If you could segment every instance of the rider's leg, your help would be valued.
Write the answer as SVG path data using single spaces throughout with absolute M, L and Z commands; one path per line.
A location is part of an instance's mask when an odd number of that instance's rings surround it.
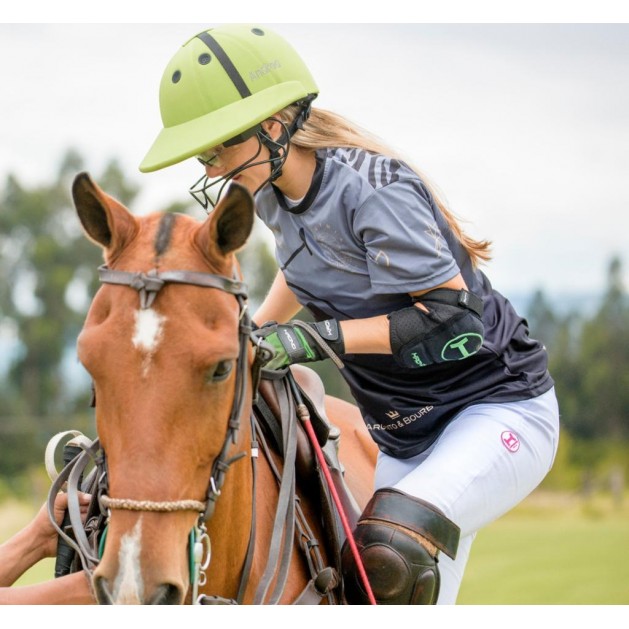
M 442 553 L 438 556 L 441 586 L 438 604 L 453 604 L 456 600 L 473 539 L 478 530 L 510 510 L 531 492 L 541 481 L 550 469 L 556 452 L 559 431 L 558 410 L 554 390 L 526 401 L 497 404 L 481 404 L 468 407 L 450 424 L 429 450 L 411 459 L 401 460 L 380 453 L 376 473 L 376 488 L 393 487 L 432 505 L 462 529 L 457 558 L 453 560 Z

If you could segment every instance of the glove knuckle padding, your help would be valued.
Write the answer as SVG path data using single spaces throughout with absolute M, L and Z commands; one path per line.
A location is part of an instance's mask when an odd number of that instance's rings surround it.
M 301 363 L 321 360 L 328 356 L 320 346 L 322 344 L 337 353 L 344 353 L 344 342 L 341 328 L 336 320 L 331 319 L 319 322 L 310 323 L 294 320 L 284 324 L 270 322 L 256 331 L 256 335 L 266 340 L 275 352 L 275 357 L 268 363 L 271 368 L 297 363 Z
M 453 559 L 456 554 L 460 532 L 458 527 L 433 505 L 391 488 L 384 488 L 375 493 L 359 520 L 355 533 L 355 540 L 373 593 L 378 604 L 435 604 L 439 595 L 440 580 L 437 557 L 440 549 Z M 361 580 L 352 554 L 346 543 L 342 556 L 342 565 L 346 600 L 351 604 L 367 604 L 369 600 Z
M 401 366 L 412 368 L 467 358 L 479 351 L 483 343 L 484 331 L 482 320 L 482 302 L 479 298 L 464 290 L 436 289 L 423 296 L 418 300 L 428 309 L 428 313 L 414 306 L 402 309 L 389 315 L 390 323 L 390 341 L 394 358 Z
M 276 352 L 276 357 L 286 356 L 287 363 L 302 362 L 308 359 L 308 355 L 307 346 L 303 339 L 303 333 L 295 329 L 291 324 L 279 324 L 273 323 L 260 329 L 257 335 L 267 340 Z

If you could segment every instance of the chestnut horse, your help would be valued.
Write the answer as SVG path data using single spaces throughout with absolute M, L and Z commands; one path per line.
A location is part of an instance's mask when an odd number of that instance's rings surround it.
M 104 249 L 105 264 L 100 271 L 103 284 L 95 296 L 78 341 L 79 358 L 93 379 L 96 404 L 96 428 L 107 465 L 106 494 L 99 499 L 108 516 L 105 548 L 92 579 L 98 602 L 114 604 L 178 604 L 192 601 L 191 546 L 200 547 L 203 564 L 212 558 L 198 591 L 222 601 L 263 602 L 256 597 L 276 528 L 276 504 L 281 491 L 266 456 L 259 455 L 254 483 L 251 410 L 253 391 L 251 372 L 255 350 L 247 332 L 246 296 L 234 253 L 246 243 L 254 221 L 253 200 L 247 191 L 235 183 L 204 223 L 180 214 L 152 214 L 137 218 L 82 173 L 74 181 L 73 196 L 78 215 L 88 237 Z M 361 510 L 371 496 L 375 448 L 354 405 L 326 397 L 328 415 L 341 432 L 340 453 L 346 480 Z M 296 542 L 289 554 L 286 583 L 274 602 L 282 604 L 294 602 L 310 581 L 307 564 Z M 316 538 L 323 536 L 317 511 L 320 498 L 304 493 L 299 500 Z M 202 530 L 201 541 L 191 539 L 193 530 Z M 241 582 L 246 569 L 248 580 Z

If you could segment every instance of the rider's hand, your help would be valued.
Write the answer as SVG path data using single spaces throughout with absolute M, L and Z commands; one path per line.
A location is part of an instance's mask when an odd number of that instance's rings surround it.
M 48 512 L 47 504 L 44 504 L 29 525 L 31 531 L 33 547 L 37 547 L 42 557 L 54 557 L 57 551 L 58 533 L 51 523 Z M 63 493 L 59 493 L 55 498 L 54 509 L 54 517 L 57 524 L 61 525 L 67 506 L 67 494 Z M 91 497 L 87 494 L 79 493 L 79 503 L 82 517 L 84 518 L 87 513 Z
M 345 350 L 342 332 L 337 320 L 332 319 L 314 323 L 308 322 L 305 328 L 293 322 L 285 324 L 267 323 L 256 331 L 256 335 L 263 338 L 275 351 L 274 357 L 265 365 L 265 369 L 275 370 L 283 368 L 291 364 L 319 361 L 329 356 L 321 349 L 314 337 L 320 336 L 330 348 L 337 354 L 343 354 Z

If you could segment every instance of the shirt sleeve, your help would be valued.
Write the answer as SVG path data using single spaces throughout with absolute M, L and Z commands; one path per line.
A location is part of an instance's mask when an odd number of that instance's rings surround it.
M 436 213 L 440 211 L 434 204 L 431 197 L 419 180 L 403 179 L 376 190 L 357 210 L 354 217 L 354 229 L 356 236 L 363 244 L 366 249 L 368 271 L 373 289 L 376 293 L 409 292 L 430 289 L 454 277 L 460 271 L 438 223 Z M 440 223 L 446 225 L 441 218 Z

